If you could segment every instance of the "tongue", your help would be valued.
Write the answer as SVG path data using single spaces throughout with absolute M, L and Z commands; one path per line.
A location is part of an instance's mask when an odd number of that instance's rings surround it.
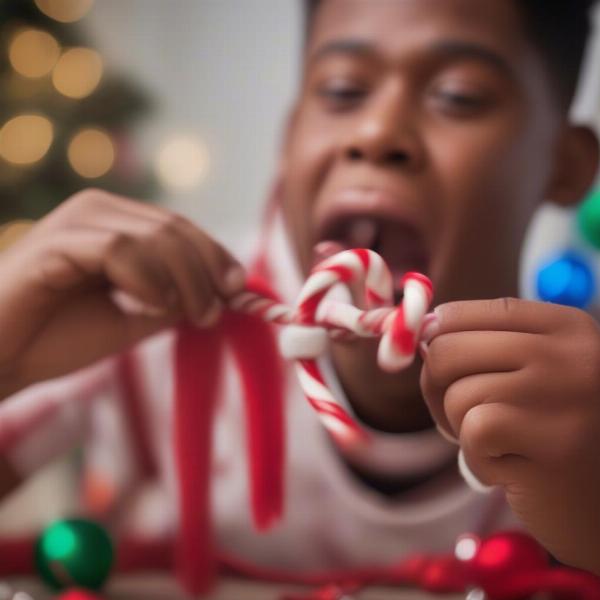
M 314 248 L 314 258 L 315 262 L 320 262 L 342 251 L 355 248 L 372 248 L 376 241 L 378 234 L 378 226 L 372 219 L 364 218 L 352 221 L 347 228 L 343 240 L 328 240 L 318 243 Z
M 372 248 L 376 240 L 378 233 L 378 226 L 372 219 L 364 218 L 352 222 L 349 227 L 347 236 L 348 244 L 354 248 Z

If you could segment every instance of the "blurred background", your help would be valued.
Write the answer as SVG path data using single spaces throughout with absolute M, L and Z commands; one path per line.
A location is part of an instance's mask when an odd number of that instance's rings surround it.
M 0 68 L 2 103 L 0 110 L 0 221 L 23 217 L 36 218 L 76 190 L 90 185 L 137 197 L 162 201 L 190 216 L 226 242 L 240 244 L 257 219 L 276 153 L 277 133 L 295 84 L 300 38 L 299 4 L 294 0 L 177 0 L 171 3 L 158 0 L 4 0 L 0 4 Z
M 301 40 L 300 3 L 295 0 L 64 0 L 3 0 L 0 4 L 0 163 L 0 223 L 23 217 L 36 218 L 81 187 L 96 186 L 143 199 L 161 201 L 189 216 L 238 251 L 248 250 L 248 232 L 255 229 L 276 156 L 279 131 L 296 84 Z M 573 112 L 576 119 L 600 124 L 600 40 L 597 35 L 590 47 L 587 68 Z
M 7 0 L 0 0 L 0 222 L 38 218 L 78 189 L 95 186 L 147 200 L 160 201 L 190 217 L 245 259 L 251 246 L 250 232 L 255 231 L 276 159 L 280 128 L 297 81 L 301 36 L 300 3 L 294 0 Z M 533 225 L 523 263 L 523 294 L 537 298 L 534 273 L 552 250 L 575 245 L 588 255 L 595 250 L 582 242 L 573 227 L 573 214 L 546 206 Z M 596 34 L 589 46 L 588 61 L 573 112 L 574 118 L 600 126 L 600 37 Z M 48 477 L 42 487 L 34 480 L 23 493 L 32 498 L 43 493 L 45 500 L 36 506 L 36 516 L 43 524 L 71 494 L 63 479 Z M 0 509 L 0 523 L 4 529 L 17 526 L 18 520 L 9 516 L 23 512 L 22 493 Z M 597 257 L 589 261 L 600 276 Z M 596 11 L 596 25 L 600 26 L 600 10 Z

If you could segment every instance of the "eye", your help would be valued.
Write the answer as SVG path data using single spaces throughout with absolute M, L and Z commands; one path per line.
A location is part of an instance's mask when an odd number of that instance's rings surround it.
M 367 95 L 368 91 L 364 85 L 352 81 L 335 79 L 323 83 L 317 87 L 317 96 L 322 99 L 328 109 L 336 111 L 343 111 L 354 107 L 360 103 Z
M 490 103 L 490 99 L 489 95 L 478 90 L 462 88 L 454 85 L 452 86 L 438 86 L 431 90 L 430 96 L 436 109 L 451 115 L 462 116 L 466 116 L 475 115 L 485 110 Z

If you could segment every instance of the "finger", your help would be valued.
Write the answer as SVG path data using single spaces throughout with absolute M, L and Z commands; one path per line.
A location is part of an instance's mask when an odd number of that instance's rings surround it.
M 450 425 L 444 411 L 444 398 L 449 388 L 456 382 L 462 381 L 478 374 L 513 373 L 520 370 L 526 363 L 527 353 L 532 341 L 528 334 L 518 334 L 507 332 L 464 332 L 446 334 L 436 337 L 427 348 L 421 373 L 420 384 L 423 395 L 433 417 L 444 432 L 454 436 L 457 432 Z M 483 387 L 479 395 L 485 391 Z
M 222 304 L 218 292 L 211 279 L 205 264 L 205 259 L 178 230 L 168 225 L 157 234 L 153 243 L 156 253 L 161 257 L 176 285 L 183 310 L 189 320 L 199 326 L 208 326 L 215 323 L 222 309 Z
M 119 241 L 107 261 L 109 277 L 114 281 L 132 280 L 132 269 L 146 267 L 163 273 L 169 282 L 168 301 L 170 307 L 178 305 L 191 321 L 199 325 L 208 324 L 216 319 L 219 311 L 214 301 L 215 289 L 207 273 L 208 247 L 204 251 L 191 243 L 179 223 L 181 219 L 172 213 L 151 210 L 134 201 L 105 194 L 99 197 L 85 198 L 80 202 L 86 204 L 87 212 L 71 215 L 73 223 L 92 222 L 98 227 L 113 232 Z M 138 254 L 139 261 L 124 260 L 124 254 Z M 97 209 L 92 212 L 88 209 L 92 203 Z
M 530 456 L 531 442 L 530 420 L 525 409 L 500 403 L 479 404 L 469 411 L 463 420 L 459 438 L 464 459 L 470 470 L 477 480 L 486 486 L 507 485 L 519 479 L 519 474 L 533 461 Z
M 144 303 L 166 311 L 173 308 L 176 294 L 175 282 L 161 261 L 148 254 L 134 237 L 121 232 L 102 229 L 86 229 L 68 230 L 59 237 L 53 238 L 46 248 L 47 256 L 42 260 L 40 276 L 44 285 L 48 289 L 63 293 L 80 285 L 89 284 L 101 277 L 105 278 L 113 286 L 129 294 Z
M 183 217 L 176 216 L 172 222 L 172 226 L 186 238 L 192 247 L 196 250 L 199 259 L 204 265 L 213 286 L 221 296 L 225 300 L 242 291 L 246 281 L 246 274 L 242 266 L 224 247 L 207 235 L 192 223 Z
M 517 370 L 527 364 L 528 357 L 537 339 L 535 335 L 509 332 L 473 331 L 444 334 L 434 338 L 427 348 L 425 363 L 425 367 L 432 382 L 437 386 L 442 388 L 446 387 L 456 380 L 473 374 L 491 372 L 505 372 Z
M 438 324 L 436 335 L 452 332 L 465 331 L 516 331 L 526 333 L 545 333 L 556 330 L 557 322 L 567 326 L 572 321 L 576 320 L 581 310 L 547 303 L 529 301 L 512 298 L 500 298 L 498 299 L 454 302 L 438 306 L 434 311 L 438 318 Z
M 498 384 L 503 383 L 502 378 L 504 374 L 488 373 L 473 375 L 456 381 L 448 386 L 436 386 L 428 376 L 424 368 L 421 374 L 421 389 L 426 404 L 434 421 L 443 434 L 457 440 L 459 435 L 461 425 L 465 415 L 471 408 L 497 397 L 491 393 L 496 394 Z
M 89 207 L 90 201 L 101 207 L 93 216 L 96 223 L 99 218 L 109 228 L 115 227 L 115 211 L 119 212 L 119 219 L 131 223 L 132 228 L 137 223 L 144 221 L 150 221 L 154 227 L 164 231 L 169 230 L 176 235 L 185 238 L 199 254 L 198 259 L 204 264 L 215 289 L 225 298 L 237 293 L 243 289 L 245 282 L 245 273 L 240 263 L 218 243 L 213 240 L 186 218 L 162 207 L 141 202 L 116 195 L 94 191 L 83 197 L 80 203 L 85 205 L 86 211 L 81 217 L 89 219 L 90 212 Z
M 435 418 L 442 427 L 452 432 L 455 436 L 459 437 L 463 421 L 470 410 L 479 405 L 497 403 L 511 404 L 516 405 L 529 391 L 529 380 L 526 371 L 521 371 L 510 373 L 489 373 L 473 375 L 456 381 L 446 389 L 441 402 L 431 405 L 430 409 Z
M 34 382 L 62 375 L 84 367 L 127 348 L 147 337 L 177 324 L 180 317 L 173 315 L 154 317 L 143 315 L 132 315 L 122 312 L 107 295 L 90 291 L 71 298 L 46 326 L 41 335 L 37 336 L 24 357 L 20 371 L 20 379 L 27 385 Z

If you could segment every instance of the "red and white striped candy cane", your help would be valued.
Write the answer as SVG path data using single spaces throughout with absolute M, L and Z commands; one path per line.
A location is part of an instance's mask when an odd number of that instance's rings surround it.
M 418 273 L 406 273 L 401 282 L 404 288 L 404 299 L 399 306 L 393 307 L 393 285 L 392 276 L 382 257 L 369 249 L 355 249 L 341 252 L 325 260 L 315 267 L 302 289 L 295 310 L 257 291 L 247 290 L 230 301 L 230 308 L 257 316 L 267 321 L 287 325 L 281 335 L 281 349 L 285 358 L 296 360 L 296 368 L 301 386 L 310 404 L 316 411 L 327 430 L 342 445 L 364 443 L 368 439 L 365 431 L 357 424 L 331 392 L 322 375 L 316 359 L 326 351 L 329 337 L 381 337 L 378 353 L 378 363 L 383 370 L 394 372 L 406 367 L 413 361 L 419 337 L 432 296 L 432 285 L 428 278 Z M 349 304 L 327 300 L 327 295 L 335 285 L 364 284 L 366 311 Z

